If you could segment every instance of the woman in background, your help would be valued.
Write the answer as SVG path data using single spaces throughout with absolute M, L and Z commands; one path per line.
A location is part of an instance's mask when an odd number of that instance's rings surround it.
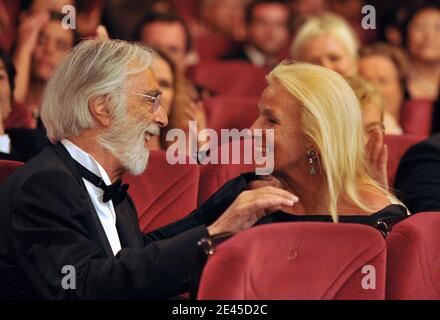
M 384 99 L 385 107 L 384 122 L 386 134 L 397 134 L 399 135 L 403 133 L 399 123 L 400 119 L 400 110 L 405 101 L 405 89 L 408 70 L 408 61 L 404 52 L 397 47 L 383 43 L 377 43 L 360 50 L 359 70 L 359 74 L 366 79 L 372 82 L 380 91 Z
M 438 95 L 440 78 L 440 3 L 437 1 L 428 1 L 430 0 L 416 3 L 407 9 L 408 16 L 403 29 L 403 35 L 404 45 L 407 49 L 411 62 L 407 84 L 407 97 L 413 99 L 423 99 L 435 101 Z
M 320 15 L 309 18 L 301 27 L 295 37 L 291 50 L 291 55 L 295 60 L 307 62 L 325 67 L 339 73 L 345 77 L 349 77 L 357 74 L 357 69 L 359 44 L 359 40 L 349 24 L 342 18 L 336 15 L 329 13 Z

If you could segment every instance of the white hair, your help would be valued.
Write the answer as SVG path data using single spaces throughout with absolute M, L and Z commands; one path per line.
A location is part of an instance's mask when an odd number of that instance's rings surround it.
M 155 52 L 149 48 L 119 40 L 86 40 L 77 45 L 57 69 L 47 84 L 43 97 L 41 112 L 41 117 L 49 138 L 53 143 L 70 136 L 77 136 L 81 131 L 95 127 L 94 121 L 89 111 L 89 100 L 92 98 L 105 97 L 108 102 L 109 114 L 115 117 L 125 112 L 125 105 L 126 95 L 124 91 L 128 76 L 139 73 L 151 67 Z

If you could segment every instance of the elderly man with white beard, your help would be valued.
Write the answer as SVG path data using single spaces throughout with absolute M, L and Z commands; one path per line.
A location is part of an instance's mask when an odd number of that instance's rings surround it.
M 202 206 L 191 213 L 187 218 L 148 234 L 141 234 L 133 201 L 126 193 L 128 186 L 121 183 L 120 178 L 125 171 L 135 175 L 143 173 L 148 161 L 147 141 L 167 125 L 167 117 L 161 106 L 161 91 L 150 66 L 155 55 L 151 50 L 121 41 L 88 40 L 79 44 L 59 67 L 49 82 L 44 95 L 41 116 L 52 144 L 15 172 L 0 188 L 0 294 L 2 298 L 83 299 L 165 299 L 174 297 L 188 290 L 188 280 L 194 260 L 200 249 L 197 244 L 200 239 L 226 233 L 235 234 L 252 226 L 259 218 L 284 206 L 292 206 L 298 199 L 290 193 L 272 186 L 248 189 L 248 183 L 253 177 L 240 176 L 231 184 L 227 184 Z

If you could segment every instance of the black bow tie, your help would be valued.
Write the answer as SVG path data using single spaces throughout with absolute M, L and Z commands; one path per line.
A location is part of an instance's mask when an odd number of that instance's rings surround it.
M 90 171 L 75 160 L 77 166 L 82 177 L 104 191 L 103 200 L 104 204 L 110 200 L 111 200 L 115 206 L 125 200 L 129 186 L 128 184 L 122 184 L 121 178 L 119 179 L 111 185 L 106 185 L 102 178 L 99 177 Z

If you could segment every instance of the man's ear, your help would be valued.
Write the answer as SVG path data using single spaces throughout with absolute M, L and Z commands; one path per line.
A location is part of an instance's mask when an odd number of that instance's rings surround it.
M 108 97 L 103 96 L 99 96 L 101 97 L 90 98 L 88 104 L 89 110 L 92 116 L 100 128 L 101 127 L 106 128 L 110 125 L 111 119 L 110 111 L 108 105 Z

